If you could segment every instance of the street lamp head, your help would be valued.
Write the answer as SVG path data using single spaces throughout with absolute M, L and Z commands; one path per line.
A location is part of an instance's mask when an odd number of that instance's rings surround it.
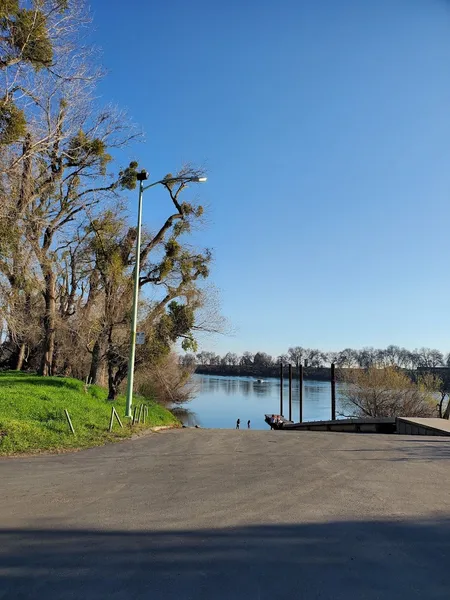
M 205 182 L 207 181 L 207 177 L 193 177 L 192 180 L 194 182 Z
M 138 181 L 143 181 L 148 180 L 149 176 L 149 174 L 147 171 L 143 170 L 141 172 L 137 173 L 137 177 L 136 175 Z

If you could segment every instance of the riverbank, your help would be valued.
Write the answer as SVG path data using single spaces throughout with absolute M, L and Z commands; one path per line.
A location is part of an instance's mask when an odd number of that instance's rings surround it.
M 180 426 L 179 422 L 172 413 L 158 404 L 143 398 L 136 398 L 135 403 L 144 404 L 149 408 L 146 423 L 133 426 L 123 416 L 125 412 L 125 397 L 120 395 L 115 402 L 107 401 L 107 390 L 95 385 L 85 387 L 84 383 L 75 379 L 56 377 L 41 377 L 33 374 L 18 372 L 0 373 L 0 455 L 9 455 L 47 451 L 58 451 L 98 446 L 128 438 L 134 434 L 158 426 Z M 123 429 L 115 421 L 112 433 L 108 431 L 112 405 L 118 411 L 123 424 Z M 74 435 L 70 430 L 64 409 L 68 411 L 75 431 Z
M 195 373 L 201 375 L 210 375 L 228 377 L 280 378 L 280 365 L 263 366 L 247 365 L 197 365 Z M 414 381 L 419 377 L 428 374 L 434 375 L 443 381 L 444 387 L 450 387 L 450 367 L 419 367 L 413 370 L 400 368 L 400 370 Z M 317 381 L 322 382 L 331 380 L 331 367 L 304 367 L 303 372 L 303 379 L 307 381 Z M 345 367 L 344 369 L 336 369 L 336 374 L 338 381 L 342 372 L 352 371 L 353 370 Z M 293 366 L 293 379 L 298 378 L 298 368 Z M 288 366 L 284 366 L 284 377 L 288 376 Z

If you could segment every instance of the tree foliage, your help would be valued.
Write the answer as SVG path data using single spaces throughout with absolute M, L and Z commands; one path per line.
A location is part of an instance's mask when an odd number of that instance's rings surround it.
M 68 9 L 68 0 L 62 0 L 49 2 L 34 0 L 29 8 L 25 2 L 20 3 L 19 0 L 3 0 L 0 9 L 0 32 L 2 41 L 0 59 L 0 68 L 5 68 L 21 62 L 28 63 L 36 70 L 51 66 L 53 61 L 53 44 L 51 38 L 51 26 L 49 22 L 49 16 L 53 13 L 60 13 Z
M 188 165 L 162 180 L 171 212 L 155 232 L 143 230 L 141 247 L 136 249 L 137 229 L 128 222 L 124 193 L 135 188 L 139 165 L 135 160 L 120 169 L 114 158 L 115 152 L 135 139 L 136 130 L 118 109 L 100 106 L 93 93 L 100 73 L 89 52 L 78 39 L 78 32 L 89 19 L 80 1 L 37 0 L 30 3 L 8 0 L 0 5 L 0 263 L 0 307 L 3 329 L 0 360 L 4 367 L 36 369 L 43 375 L 61 373 L 108 384 L 110 398 L 114 399 L 126 375 L 130 343 L 129 326 L 136 251 L 140 257 L 139 285 L 141 292 L 138 328 L 146 333 L 146 342 L 137 349 L 136 368 L 143 370 L 167 359 L 178 340 L 184 349 L 196 352 L 196 333 L 209 323 L 198 324 L 197 314 L 206 303 L 201 281 L 208 278 L 211 250 L 193 248 L 188 242 L 192 225 L 202 217 L 203 208 L 188 197 L 187 182 L 203 175 L 203 171 Z
M 0 145 L 7 145 L 11 144 L 25 135 L 26 131 L 26 120 L 24 112 L 15 105 L 12 100 L 8 99 L 7 97 L 3 97 L 0 101 Z

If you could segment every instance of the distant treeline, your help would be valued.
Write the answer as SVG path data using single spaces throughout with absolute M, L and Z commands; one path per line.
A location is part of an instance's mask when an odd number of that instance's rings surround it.
M 412 350 L 391 345 L 383 349 L 367 347 L 358 350 L 349 348 L 336 352 L 324 352 L 317 349 L 305 348 L 298 346 L 289 348 L 287 353 L 275 358 L 264 352 L 251 353 L 247 351 L 240 355 L 229 352 L 222 356 L 212 352 L 204 351 L 197 354 L 187 354 L 179 358 L 183 365 L 192 367 L 196 366 L 198 370 L 207 367 L 215 367 L 214 372 L 220 373 L 259 374 L 278 373 L 280 364 L 297 366 L 301 364 L 310 369 L 327 369 L 333 363 L 339 368 L 360 368 L 396 366 L 400 368 L 409 370 L 424 369 L 434 369 L 446 366 L 450 368 L 450 354 L 445 355 L 437 349 L 423 348 Z
M 280 376 L 280 365 L 275 365 L 264 367 L 259 366 L 205 365 L 197 365 L 195 368 L 195 373 L 199 374 L 223 376 L 235 376 L 265 378 Z M 450 387 L 450 367 L 444 367 L 419 367 L 416 369 L 402 369 L 414 380 L 424 373 L 432 373 L 436 375 L 445 383 Z M 304 368 L 303 377 L 306 380 L 323 381 L 330 381 L 331 377 L 331 367 L 308 367 Z M 293 368 L 293 378 L 298 377 L 298 369 L 295 365 Z M 284 369 L 284 377 L 288 376 L 288 364 Z M 340 379 L 343 373 L 337 370 L 337 378 Z M 358 367 L 344 368 L 347 372 Z

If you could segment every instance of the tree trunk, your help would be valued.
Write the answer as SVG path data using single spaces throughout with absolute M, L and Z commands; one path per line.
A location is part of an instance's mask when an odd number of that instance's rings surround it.
M 26 341 L 26 337 L 21 339 L 20 343 L 18 346 L 19 350 L 18 352 L 16 364 L 15 366 L 16 370 L 21 371 L 25 360 L 25 356 L 27 347 Z M 25 315 L 30 315 L 31 311 L 31 296 L 27 293 L 25 297 L 24 312 Z
M 125 378 L 127 374 L 127 366 L 121 365 L 115 372 L 115 367 L 110 361 L 108 364 L 108 400 L 115 400 L 118 394 L 119 388 L 120 385 Z
M 97 385 L 99 385 L 102 387 L 106 387 L 107 383 L 107 365 L 105 359 L 103 358 L 100 363 L 99 369 L 97 375 Z
M 117 396 L 118 392 L 118 383 L 114 374 L 114 367 L 110 364 L 108 364 L 108 400 L 115 400 Z
M 443 418 L 449 420 L 450 418 L 450 398 L 449 396 L 447 406 L 443 416 Z
M 100 342 L 97 338 L 93 348 L 91 363 L 89 375 L 89 381 L 93 384 L 98 384 L 99 382 L 100 369 L 102 361 L 102 354 L 103 354 Z
M 21 371 L 22 369 L 25 357 L 26 345 L 23 341 L 20 346 L 19 352 L 16 365 L 16 370 Z
M 44 294 L 45 302 L 45 313 L 43 321 L 44 331 L 44 343 L 43 354 L 39 374 L 45 376 L 52 375 L 55 344 L 56 307 L 56 278 L 53 272 L 49 271 L 45 276 L 45 281 L 46 285 Z

